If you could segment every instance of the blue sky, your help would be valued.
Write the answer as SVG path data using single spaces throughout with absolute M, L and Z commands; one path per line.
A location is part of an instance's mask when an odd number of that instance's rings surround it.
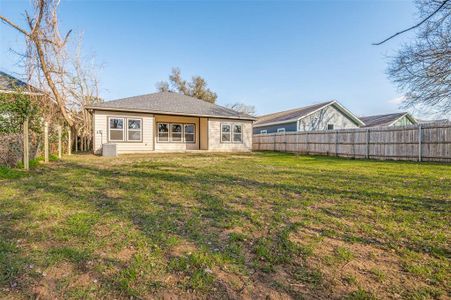
M 200 75 L 207 79 L 210 88 L 219 94 L 218 104 L 241 102 L 255 106 L 259 114 L 298 107 L 335 98 L 358 115 L 364 115 L 399 111 L 396 101 L 401 95 L 387 78 L 385 73 L 389 56 L 395 54 L 397 49 L 411 38 L 411 34 L 393 40 L 382 46 L 371 46 L 372 42 L 378 41 L 397 31 L 415 23 L 415 7 L 413 1 L 229 1 L 165 2 L 145 1 L 62 1 L 60 8 L 60 21 L 63 33 L 71 28 L 77 33 L 84 32 L 84 54 L 95 56 L 97 63 L 103 67 L 98 71 L 101 86 L 101 96 L 107 100 L 154 92 L 156 82 L 167 78 L 173 66 L 180 67 L 184 76 Z M 11 50 L 22 51 L 24 44 L 23 37 L 4 24 L 0 24 L 0 69 L 13 74 L 22 72 L 17 63 L 18 57 Z M 30 6 L 28 1 L 0 0 L 0 13 L 23 25 L 23 11 Z

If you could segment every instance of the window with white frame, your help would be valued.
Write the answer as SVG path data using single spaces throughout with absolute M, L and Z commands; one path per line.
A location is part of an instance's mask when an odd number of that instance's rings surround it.
M 285 131 L 285 128 L 278 128 L 277 131 L 279 133 L 285 133 L 286 129 Z
M 127 140 L 130 141 L 141 141 L 142 139 L 142 120 L 140 119 L 136 119 L 128 118 L 127 121 L 128 127 L 127 136 Z
M 267 130 L 260 130 L 260 134 L 267 134 Z
M 171 124 L 163 123 L 158 123 L 158 141 L 161 142 L 168 142 L 169 140 L 169 125 Z
M 183 129 L 182 124 L 171 124 L 170 129 L 170 133 L 171 141 L 176 142 L 182 142 L 182 131 Z
M 193 124 L 185 124 L 184 127 L 184 139 L 186 143 L 195 143 L 195 125 Z
M 124 120 L 126 119 L 122 118 L 110 117 L 109 120 L 109 141 L 123 141 L 125 140 L 124 129 Z
M 242 125 L 240 124 L 233 124 L 233 142 L 237 143 L 241 143 L 242 141 Z
M 243 141 L 242 124 L 238 123 L 225 123 L 221 124 L 221 143 L 232 143 L 230 142 L 237 143 L 242 143 Z
M 231 142 L 231 125 L 229 124 L 221 124 L 221 142 L 224 143 Z
M 142 119 L 135 118 L 113 117 L 108 117 L 108 140 L 112 142 L 137 142 L 142 141 Z
M 334 124 L 328 124 L 327 127 L 328 130 L 334 130 Z
M 172 142 L 183 143 L 181 142 L 190 143 L 195 143 L 195 124 L 170 123 L 157 123 L 158 133 L 158 137 L 157 142 Z

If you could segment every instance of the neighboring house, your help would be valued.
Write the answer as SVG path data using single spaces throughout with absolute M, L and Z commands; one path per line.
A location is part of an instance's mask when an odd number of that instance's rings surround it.
M 105 102 L 86 108 L 92 113 L 94 134 L 93 147 L 95 153 L 100 154 L 104 143 L 113 143 L 117 144 L 118 153 L 146 153 L 156 151 L 176 151 L 197 150 L 220 151 L 252 151 L 252 124 L 255 118 L 218 105 L 213 104 L 191 97 L 171 92 L 162 92 Z
M 31 95 L 42 95 L 43 93 L 34 87 L 26 83 L 21 80 L 1 71 L 0 72 L 0 93 L 13 94 L 17 94 L 19 93 Z
M 429 120 L 423 120 L 417 119 L 415 120 L 419 123 L 417 124 L 428 124 L 426 125 L 435 124 L 446 124 L 450 123 L 450 120 L 446 119 Z
M 258 117 L 253 127 L 253 134 L 263 134 L 300 131 L 329 130 L 353 128 L 358 128 L 365 125 L 362 121 L 337 101 L 331 101 L 322 103 L 300 108 L 279 112 Z
M 396 113 L 380 115 L 369 116 L 359 117 L 366 125 L 362 127 L 380 127 L 397 126 L 401 126 L 414 125 L 419 123 L 408 113 L 406 112 L 402 112 L 400 113 Z

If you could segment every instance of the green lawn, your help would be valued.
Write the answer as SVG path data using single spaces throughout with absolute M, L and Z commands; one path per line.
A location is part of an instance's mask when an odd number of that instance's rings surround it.
M 450 281 L 451 165 L 365 161 L 271 153 L 248 154 L 162 154 L 127 156 L 111 159 L 89 155 L 74 155 L 61 161 L 38 166 L 28 173 L 17 170 L 0 169 L 0 298 L 129 298 L 133 296 L 141 298 L 181 297 L 186 298 L 347 298 L 351 299 L 394 298 L 428 299 L 449 297 Z

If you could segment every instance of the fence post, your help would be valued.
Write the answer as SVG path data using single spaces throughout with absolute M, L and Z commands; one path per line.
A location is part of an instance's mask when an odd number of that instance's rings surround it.
M 48 121 L 44 122 L 44 162 L 47 163 L 49 162 L 49 148 L 48 125 Z
M 418 161 L 421 162 L 422 160 L 422 126 L 420 123 L 418 126 Z
M 60 160 L 62 157 L 62 127 L 60 124 L 58 127 L 58 156 Z
M 24 121 L 23 126 L 23 160 L 24 168 L 25 170 L 29 170 L 29 132 L 28 119 L 27 117 Z
M 309 155 L 309 134 L 310 133 L 306 132 L 306 151 L 307 153 L 305 154 Z
M 338 130 L 336 130 L 335 133 L 335 156 L 338 157 Z
M 366 132 L 366 158 L 369 159 L 370 147 L 370 129 L 367 129 Z
M 71 138 L 71 129 L 69 126 L 67 130 L 68 132 L 68 149 L 67 151 L 68 155 L 71 155 L 71 145 L 72 147 L 71 141 L 72 143 Z

